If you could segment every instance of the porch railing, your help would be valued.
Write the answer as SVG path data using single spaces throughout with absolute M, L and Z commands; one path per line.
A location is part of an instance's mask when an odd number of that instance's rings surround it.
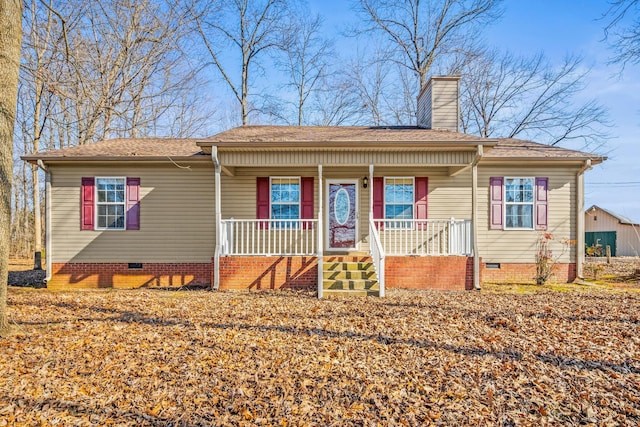
M 471 220 L 450 218 L 452 219 L 429 219 L 425 220 L 413 219 L 373 220 L 374 226 L 378 232 L 382 247 L 386 255 L 462 255 L 470 256 L 472 252 L 472 243 L 471 239 L 472 233 Z
M 374 221 L 370 218 L 369 224 L 370 250 L 377 276 L 379 285 L 379 296 L 384 298 L 385 290 L 385 253 L 376 227 Z
M 313 219 L 262 220 L 252 219 L 231 219 L 221 221 L 221 255 L 317 255 L 317 227 L 318 221 Z

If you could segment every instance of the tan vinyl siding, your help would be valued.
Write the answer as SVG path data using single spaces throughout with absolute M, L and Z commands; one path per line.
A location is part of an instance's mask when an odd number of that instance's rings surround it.
M 234 177 L 222 176 L 222 215 L 223 219 L 233 218 L 238 219 L 256 219 L 256 177 L 284 177 L 291 176 L 314 177 L 314 204 L 315 216 L 317 220 L 317 211 L 319 206 L 318 191 L 318 172 L 317 168 L 261 168 L 239 169 Z M 370 184 L 368 189 L 362 189 L 362 178 L 368 175 L 368 167 L 358 168 L 323 168 L 323 206 L 325 210 L 323 214 L 326 223 L 327 194 L 326 185 L 326 179 L 357 179 L 359 196 L 358 213 L 358 249 L 363 251 L 369 249 L 366 237 L 368 233 L 369 192 Z
M 444 129 L 456 132 L 458 131 L 458 119 L 459 115 L 458 96 L 458 78 L 440 78 L 434 77 L 429 82 L 427 87 L 420 95 L 418 101 L 418 126 L 430 129 Z
M 376 167 L 373 175 L 379 177 L 390 176 L 429 177 L 428 214 L 429 219 L 471 219 L 471 172 L 468 170 L 453 177 L 448 176 L 448 168 L 404 168 Z M 317 219 L 318 195 L 317 168 L 292 168 L 285 171 L 281 168 L 242 168 L 236 170 L 236 176 L 232 177 L 222 176 L 222 219 L 234 218 L 239 219 L 254 219 L 256 215 L 256 177 L 283 176 L 314 176 L 314 204 Z M 368 167 L 347 168 L 341 167 L 323 167 L 324 218 L 326 223 L 327 196 L 326 179 L 357 179 L 359 183 L 358 190 L 359 201 L 358 224 L 358 250 L 365 251 L 369 249 L 368 228 L 370 192 L 372 188 L 371 182 L 366 190 L 362 188 L 362 178 L 369 175 Z
M 483 262 L 500 263 L 533 263 L 535 259 L 536 241 L 543 232 L 534 230 L 489 230 L 489 183 L 490 177 L 548 177 L 548 232 L 554 236 L 553 250 L 556 255 L 562 254 L 563 247 L 559 242 L 563 239 L 576 240 L 576 177 L 577 169 L 565 167 L 484 167 L 480 166 L 478 176 L 478 237 L 479 253 L 482 258 Z M 575 246 L 571 246 L 560 258 L 560 262 L 575 262 Z
M 421 92 L 418 98 L 417 113 L 417 125 L 422 128 L 431 129 L 432 125 L 432 85 L 430 84 Z
M 234 152 L 219 152 L 219 158 L 222 166 L 243 167 L 248 167 L 265 165 L 282 166 L 306 166 L 315 167 L 319 164 L 325 165 L 348 166 L 367 166 L 373 164 L 381 166 L 396 165 L 422 165 L 455 166 L 468 164 L 473 161 L 476 151 L 404 151 L 396 152 L 374 151 L 245 151 L 238 151 Z
M 214 175 L 212 164 L 191 165 L 190 169 L 179 168 L 174 165 L 124 165 L 114 166 L 52 166 L 52 254 L 54 263 L 75 262 L 209 262 L 214 252 L 215 243 L 214 220 Z M 536 241 L 541 232 L 533 230 L 489 230 L 489 178 L 493 176 L 549 177 L 548 215 L 550 232 L 559 240 L 565 238 L 576 240 L 575 176 L 577 169 L 562 167 L 513 167 L 479 166 L 478 197 L 478 235 L 479 253 L 484 262 L 517 263 L 532 263 L 534 259 Z M 81 178 L 86 176 L 128 176 L 141 178 L 141 229 L 137 231 L 80 231 L 80 200 Z M 375 167 L 374 175 L 380 177 L 391 176 L 428 177 L 428 219 L 471 219 L 471 170 L 467 169 L 455 176 L 448 176 L 448 167 Z M 318 199 L 318 169 L 314 167 L 236 168 L 234 176 L 222 175 L 222 219 L 256 219 L 256 177 L 291 176 L 314 177 L 314 205 L 317 219 Z M 362 178 L 369 175 L 368 165 L 355 167 L 323 167 L 324 218 L 326 223 L 327 194 L 326 179 L 358 179 L 359 210 L 358 215 L 358 250 L 368 251 L 369 198 L 373 183 L 366 189 L 362 189 Z M 575 247 L 562 256 L 561 262 L 573 262 Z M 554 248 L 555 253 L 561 253 L 561 245 Z
M 458 131 L 458 98 L 457 81 L 444 81 L 433 87 L 433 98 L 432 129 L 447 129 L 455 132 Z
M 86 262 L 210 262 L 215 246 L 214 173 L 212 164 L 191 164 L 187 170 L 169 163 L 165 165 L 150 165 L 72 166 L 51 166 L 52 176 L 52 263 Z M 80 231 L 80 203 L 81 177 L 102 177 L 137 177 L 141 178 L 140 230 L 122 231 Z

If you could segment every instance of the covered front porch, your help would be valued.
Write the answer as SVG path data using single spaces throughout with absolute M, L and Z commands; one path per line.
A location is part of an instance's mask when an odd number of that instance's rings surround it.
M 337 157 L 327 149 L 317 149 L 299 157 L 297 152 L 284 154 L 272 149 L 261 153 L 229 146 L 220 147 L 211 145 L 211 156 L 215 167 L 216 247 L 213 259 L 214 289 L 237 288 L 261 289 L 282 287 L 297 288 L 316 288 L 319 298 L 340 291 L 347 293 L 384 296 L 386 287 L 431 287 L 449 289 L 468 289 L 479 282 L 479 264 L 474 247 L 474 220 L 478 156 L 483 147 L 477 146 L 452 152 L 415 149 L 399 159 L 382 150 L 370 152 L 360 149 L 344 151 Z

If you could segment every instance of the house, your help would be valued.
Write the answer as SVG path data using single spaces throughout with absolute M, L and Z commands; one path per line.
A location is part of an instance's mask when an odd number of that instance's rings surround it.
M 587 247 L 600 248 L 601 255 L 605 255 L 605 251 L 606 245 L 610 247 L 612 256 L 640 256 L 640 225 L 632 220 L 609 210 L 593 205 L 584 212 L 585 218 L 585 243 Z
M 452 289 L 480 288 L 481 282 L 534 281 L 536 242 L 542 233 L 551 233 L 558 238 L 576 239 L 578 248 L 584 247 L 584 171 L 604 160 L 602 156 L 514 139 L 492 139 L 459 133 L 458 77 L 432 77 L 418 99 L 418 127 L 331 127 L 247 126 L 235 128 L 205 139 L 118 139 L 22 157 L 46 170 L 46 249 L 49 287 L 117 287 L 209 285 L 216 289 L 316 288 L 319 296 L 347 293 L 383 296 L 388 287 Z M 554 280 L 565 282 L 581 275 L 584 253 L 574 246 L 560 256 Z

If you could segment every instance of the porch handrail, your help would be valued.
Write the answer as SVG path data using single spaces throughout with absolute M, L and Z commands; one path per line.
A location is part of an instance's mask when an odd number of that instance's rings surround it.
M 317 255 L 317 219 L 237 219 L 231 218 L 221 221 L 221 255 L 243 255 L 247 256 L 256 255 Z
M 421 256 L 434 255 L 457 255 L 470 256 L 472 252 L 472 243 L 471 239 L 472 233 L 471 220 L 450 218 L 451 219 L 373 219 L 374 227 L 377 231 L 384 250 L 387 255 L 417 255 Z
M 369 219 L 370 250 L 377 276 L 379 285 L 379 296 L 384 298 L 385 292 L 385 252 L 380 240 L 379 234 L 373 219 Z

